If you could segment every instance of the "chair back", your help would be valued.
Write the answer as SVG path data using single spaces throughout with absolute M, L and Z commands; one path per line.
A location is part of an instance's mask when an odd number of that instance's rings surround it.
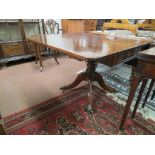
M 44 24 L 45 28 L 45 32 L 48 34 L 58 34 L 59 32 L 59 23 L 58 23 L 54 20 L 52 19 L 50 19 L 44 22 L 46 23 Z

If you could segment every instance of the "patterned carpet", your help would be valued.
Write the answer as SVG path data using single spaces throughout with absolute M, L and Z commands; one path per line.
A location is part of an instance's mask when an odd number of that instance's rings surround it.
M 98 65 L 97 71 L 101 74 L 105 80 L 107 84 L 113 87 L 119 92 L 120 92 L 120 99 L 122 96 L 121 94 L 125 95 L 127 100 L 127 98 L 130 90 L 129 83 L 129 82 L 131 75 L 131 66 L 124 64 L 114 67 L 111 68 L 102 64 Z M 148 100 L 146 104 L 147 107 L 154 111 L 155 111 L 155 97 L 152 101 L 151 99 L 151 95 L 153 91 L 152 91 Z M 143 94 L 142 99 L 142 103 L 144 99 L 148 89 L 149 88 L 147 87 L 146 87 Z M 139 90 L 140 84 L 136 92 L 135 99 L 137 98 Z M 149 86 L 150 80 L 148 83 L 148 86 Z
M 94 86 L 93 88 L 94 96 L 92 106 L 93 104 L 93 109 L 91 113 L 88 109 L 88 104 L 89 106 L 87 95 L 87 86 L 65 93 L 61 96 L 52 99 L 25 110 L 9 116 L 4 119 L 4 123 L 8 134 L 27 135 L 34 135 L 32 134 L 38 135 L 42 134 L 59 135 L 103 135 L 116 135 L 123 134 L 127 135 L 142 134 L 155 134 L 155 123 L 151 120 L 147 120 L 143 118 L 140 114 L 136 115 L 135 121 L 128 118 L 123 131 L 119 131 L 120 122 L 124 108 L 124 106 L 117 103 L 111 97 L 107 97 L 100 89 Z

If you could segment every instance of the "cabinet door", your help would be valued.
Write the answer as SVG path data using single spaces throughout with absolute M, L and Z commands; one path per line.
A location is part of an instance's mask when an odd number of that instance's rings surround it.
M 12 20 L 6 19 L 8 20 L 0 20 L 0 42 L 6 42 L 4 43 L 9 42 L 15 42 L 20 41 L 22 40 L 21 33 L 18 21 L 16 20 Z

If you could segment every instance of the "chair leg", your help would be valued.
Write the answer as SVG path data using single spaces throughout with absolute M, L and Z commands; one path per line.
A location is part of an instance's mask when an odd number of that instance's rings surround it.
M 145 97 L 144 101 L 142 105 L 142 108 L 144 108 L 148 98 L 152 89 L 154 85 L 154 83 L 155 81 L 152 79 L 147 93 Z
M 136 69 L 133 65 L 131 75 L 129 82 L 131 82 L 131 86 L 132 84 L 132 80 Z
M 57 59 L 58 53 L 59 55 L 59 51 L 54 51 L 54 58 L 57 64 L 59 65 L 59 63 Z M 52 58 L 51 50 L 49 47 L 48 50 L 51 55 Z
M 134 75 L 132 79 L 132 83 L 129 95 L 126 106 L 125 107 L 125 108 L 122 118 L 120 126 L 120 130 L 122 130 L 126 120 L 127 116 L 129 112 L 129 111 L 133 98 L 134 97 L 137 86 L 138 85 L 141 78 L 140 76 L 136 75 Z
M 142 82 L 142 84 L 138 95 L 134 109 L 132 114 L 131 118 L 134 118 L 135 115 L 139 104 L 143 94 L 145 88 L 148 80 L 146 79 L 145 78 Z

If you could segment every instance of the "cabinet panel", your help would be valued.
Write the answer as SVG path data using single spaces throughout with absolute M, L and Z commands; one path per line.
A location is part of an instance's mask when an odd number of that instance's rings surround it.
M 11 23 L 13 22 L 8 23 L 0 22 L 0 41 L 3 42 L 17 41 L 22 40 L 21 34 L 18 22 L 17 23 L 15 22 Z
M 32 45 L 28 45 L 26 41 L 26 37 L 29 36 L 30 36 L 41 33 L 40 32 L 40 28 L 39 21 L 38 19 L 25 19 L 21 20 L 15 19 L 0 19 L 0 57 L 2 58 L 9 57 L 26 54 L 32 53 L 34 52 L 34 48 Z
M 26 37 L 39 34 L 40 33 L 39 26 L 39 22 L 35 21 L 31 22 L 29 22 L 26 20 L 28 22 L 23 22 L 24 24 L 24 29 Z
M 1 47 L 3 52 L 3 56 L 6 57 L 18 55 L 24 54 L 24 50 L 23 45 L 22 43 L 8 43 L 10 44 L 6 43 L 8 44 L 1 44 Z

